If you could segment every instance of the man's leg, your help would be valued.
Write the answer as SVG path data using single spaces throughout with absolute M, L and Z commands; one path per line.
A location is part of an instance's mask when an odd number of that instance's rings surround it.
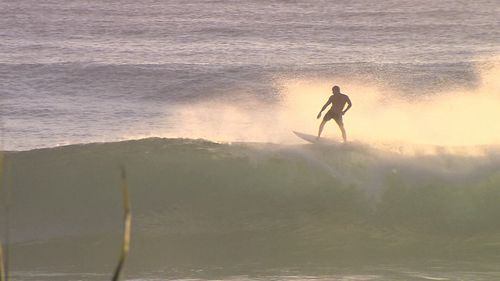
M 339 116 L 336 116 L 335 120 L 340 129 L 342 134 L 343 142 L 346 143 L 347 141 L 346 133 L 343 122 L 342 115 L 337 115 Z
M 346 133 L 345 129 L 343 125 L 339 125 L 339 127 L 342 133 L 343 142 L 346 143 L 347 141 Z
M 319 127 L 319 129 L 317 139 L 319 139 L 322 133 L 324 126 L 325 125 L 327 121 L 323 119 Z

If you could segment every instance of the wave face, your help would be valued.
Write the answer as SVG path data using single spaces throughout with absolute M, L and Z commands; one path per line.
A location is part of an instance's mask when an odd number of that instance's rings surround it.
M 125 165 L 128 175 L 133 217 L 133 235 L 131 254 L 127 267 L 130 272 L 157 271 L 197 266 L 244 266 L 252 267 L 289 266 L 346 262 L 393 260 L 404 258 L 435 258 L 499 260 L 500 230 L 500 153 L 493 147 L 483 156 L 465 156 L 446 154 L 404 156 L 357 144 L 342 146 L 284 145 L 242 143 L 221 144 L 198 140 L 153 138 L 127 142 L 78 145 L 5 154 L 6 173 L 4 185 L 10 193 L 9 221 L 12 268 L 70 268 L 78 263 L 81 271 L 111 271 L 120 246 L 122 217 L 119 166 Z

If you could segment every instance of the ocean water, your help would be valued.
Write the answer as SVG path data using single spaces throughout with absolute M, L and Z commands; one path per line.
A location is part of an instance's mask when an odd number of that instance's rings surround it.
M 464 1 L 405 1 L 401 0 L 359 1 L 171 1 L 66 1 L 0 0 L 0 143 L 3 154 L 0 235 L 8 250 L 8 267 L 13 280 L 109 280 L 120 251 L 122 219 L 119 166 L 127 168 L 133 216 L 132 248 L 124 270 L 126 280 L 500 280 L 500 269 L 500 67 L 500 3 L 496 0 Z M 307 144 L 292 134 L 292 130 L 315 134 L 318 124 L 316 116 L 335 84 L 351 97 L 354 106 L 344 117 L 350 144 L 327 146 Z M 328 123 L 324 133 L 328 139 L 341 139 L 335 124 Z

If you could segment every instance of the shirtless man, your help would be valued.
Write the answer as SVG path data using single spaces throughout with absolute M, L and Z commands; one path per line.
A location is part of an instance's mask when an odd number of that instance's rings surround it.
M 339 86 L 335 86 L 331 89 L 333 93 L 323 107 L 317 116 L 317 120 L 321 117 L 321 113 L 327 108 L 329 104 L 333 104 L 331 108 L 325 115 L 320 125 L 317 139 L 319 140 L 325 124 L 331 119 L 334 119 L 338 125 L 342 133 L 342 137 L 345 144 L 347 139 L 342 116 L 351 108 L 352 104 L 348 96 L 341 93 Z M 346 103 L 348 104 L 347 108 L 344 110 Z

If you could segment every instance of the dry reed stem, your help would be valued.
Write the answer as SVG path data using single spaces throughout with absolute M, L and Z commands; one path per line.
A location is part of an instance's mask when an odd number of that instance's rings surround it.
M 125 167 L 121 166 L 122 191 L 123 196 L 124 218 L 124 228 L 122 248 L 120 259 L 113 276 L 113 281 L 118 281 L 121 272 L 125 261 L 128 255 L 130 244 L 131 217 L 128 188 L 128 184 L 126 176 L 126 172 Z

